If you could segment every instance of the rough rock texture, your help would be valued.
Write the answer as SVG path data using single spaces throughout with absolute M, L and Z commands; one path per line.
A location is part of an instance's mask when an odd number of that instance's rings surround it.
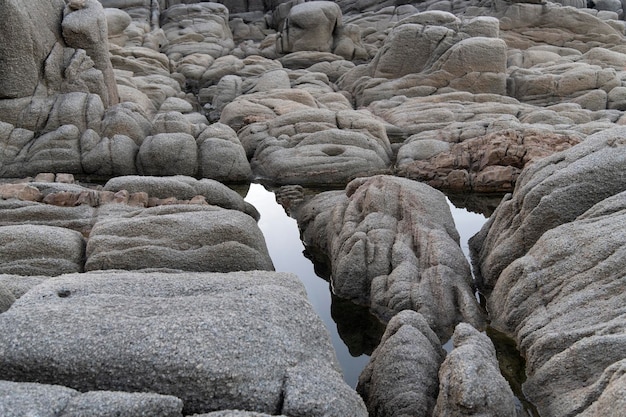
M 16 225 L 0 227 L 0 273 L 5 274 L 34 275 L 47 275 L 51 276 L 74 272 L 79 272 L 83 271 L 85 242 L 80 233 L 63 228 L 50 226 Z
M 119 99 L 111 62 L 109 56 L 107 42 L 108 37 L 107 20 L 101 4 L 96 0 L 86 0 L 78 2 L 69 2 L 63 13 L 63 20 L 61 24 L 63 37 L 66 43 L 73 48 L 85 50 L 94 63 L 94 67 L 102 72 L 107 89 L 102 98 L 106 108 L 107 106 L 119 103 Z
M 0 33 L 3 40 L 0 50 L 0 57 L 3 64 L 0 67 L 0 99 L 9 99 L 26 97 L 34 93 L 41 76 L 42 64 L 54 46 L 56 40 L 60 35 L 60 21 L 64 4 L 63 0 L 56 0 L 45 2 L 39 2 L 38 7 L 24 7 L 23 2 L 16 0 L 2 2 L 3 16 L 3 23 L 0 27 Z M 36 26 L 29 22 L 37 22 Z
M 389 176 L 356 179 L 348 185 L 344 194 L 330 194 L 330 203 L 320 203 L 326 196 L 321 194 L 300 208 L 297 215 L 306 245 L 317 247 L 329 257 L 332 270 L 331 282 L 334 294 L 368 306 L 386 322 L 395 314 L 406 309 L 412 309 L 421 313 L 438 336 L 445 341 L 450 337 L 457 323 L 467 321 L 481 327 L 482 317 L 471 289 L 472 282 L 468 263 L 460 249 L 456 230 L 443 194 L 421 183 Z
M 438 338 L 432 331 L 421 314 L 407 310 L 397 314 L 389 323 L 380 344 L 373 353 L 368 364 L 359 378 L 357 390 L 364 399 L 371 416 L 431 415 L 436 401 L 438 388 L 437 373 L 445 355 Z
M 245 270 L 273 270 L 273 265 L 268 253 L 264 238 L 254 219 L 240 211 L 223 209 L 209 206 L 173 205 L 156 207 L 129 213 L 123 216 L 100 220 L 93 226 L 86 250 L 85 270 L 112 269 L 120 269 L 131 270 L 149 268 L 167 268 L 200 272 L 206 271 L 223 272 Z
M 30 415 L 57 417 L 77 417 L 81 416 L 106 417 L 116 415 L 121 415 L 129 417 L 138 417 L 148 415 L 156 417 L 182 417 L 182 401 L 177 397 L 147 393 L 133 393 L 102 391 L 93 391 L 82 393 L 72 389 L 60 386 L 23 382 L 0 381 L 0 412 L 3 417 L 14 417 Z
M 498 37 L 498 20 L 488 17 L 480 17 L 463 20 L 447 12 L 439 11 L 428 11 L 405 18 L 395 25 L 371 62 L 348 72 L 339 81 L 339 85 L 352 92 L 356 99 L 357 105 L 366 105 L 376 100 L 387 99 L 397 95 L 416 96 L 430 95 L 435 92 L 464 91 L 475 93 L 484 93 L 505 94 L 506 86 L 506 44 Z
M 149 196 L 164 199 L 173 197 L 179 200 L 190 200 L 197 196 L 202 196 L 208 204 L 241 211 L 246 213 L 258 220 L 259 215 L 255 208 L 248 203 L 236 192 L 217 181 L 206 179 L 197 180 L 191 177 L 182 176 L 162 177 L 138 176 L 121 176 L 109 180 L 103 187 L 104 191 L 118 192 L 124 189 L 130 193 L 146 192 Z
M 490 416 L 513 417 L 517 416 L 513 393 L 509 385 L 500 372 L 494 346 L 489 338 L 466 323 L 461 323 L 456 327 L 453 337 L 454 348 L 444 361 L 439 372 L 439 392 L 436 405 L 433 412 L 433 416 L 439 417 L 450 416 Z
M 234 409 L 247 409 L 272 414 L 321 416 L 328 415 L 365 416 L 366 412 L 361 399 L 342 381 L 327 332 L 307 301 L 303 286 L 294 275 L 255 271 L 226 274 L 180 274 L 109 272 L 66 275 L 46 281 L 19 299 L 10 310 L 0 315 L 0 367 L 3 376 L 18 381 L 38 380 L 45 383 L 61 384 L 81 391 L 98 390 L 146 391 L 177 396 L 183 400 L 185 414 Z M 218 337 L 220 343 L 206 343 Z
M 14 295 L 6 285 L 0 283 L 0 313 L 2 313 L 10 308 L 10 306 L 14 303 L 15 299 Z
M 240 97 L 225 107 L 219 120 L 235 129 L 241 129 L 239 135 L 251 161 L 253 172 L 261 177 L 278 184 L 329 185 L 342 185 L 359 176 L 386 173 L 390 167 L 392 152 L 384 125 L 366 114 L 352 110 L 333 110 L 319 103 L 312 94 L 302 89 L 254 93 Z
M 459 320 L 481 327 L 467 264 L 460 253 L 444 199 L 397 191 L 424 187 L 415 180 L 459 194 L 450 201 L 476 201 L 476 192 L 494 193 L 490 201 L 500 200 L 499 193 L 511 192 L 473 243 L 482 296 L 499 290 L 507 308 L 529 317 L 514 317 L 528 327 L 540 322 L 553 334 L 503 329 L 520 343 L 520 352 L 533 363 L 525 389 L 547 416 L 620 414 L 625 370 L 617 341 L 605 356 L 606 335 L 622 340 L 622 327 L 576 327 L 557 344 L 551 338 L 569 332 L 569 321 L 528 310 L 514 289 L 499 288 L 500 274 L 523 257 L 555 227 L 571 223 L 597 203 L 624 191 L 624 131 L 626 103 L 626 60 L 624 8 L 619 0 L 411 0 L 265 1 L 129 0 L 0 0 L 0 229 L 28 227 L 32 231 L 0 252 L 0 272 L 38 274 L 34 277 L 1 274 L 0 286 L 16 300 L 43 283 L 46 275 L 83 270 L 85 242 L 92 238 L 93 268 L 239 269 L 271 267 L 256 223 L 258 212 L 224 185 L 259 180 L 269 185 L 285 185 L 280 200 L 300 224 L 308 255 L 333 273 L 319 272 L 362 304 L 356 327 L 354 315 L 336 319 L 344 335 L 364 343 L 350 351 L 372 352 L 385 324 L 370 324 L 369 307 L 386 320 L 405 307 L 418 310 L 444 343 Z M 362 404 L 333 411 L 332 390 L 342 399 L 344 385 L 318 392 L 319 381 L 337 380 L 324 376 L 329 363 L 302 362 L 280 377 L 299 384 L 282 389 L 277 409 L 258 409 L 234 400 L 217 412 L 241 414 L 340 415 L 363 414 Z M 353 179 L 383 174 L 407 177 L 366 191 L 354 182 L 347 195 L 343 188 Z M 256 242 L 243 251 L 215 250 L 215 256 L 196 256 L 216 240 Z M 594 297 L 595 286 L 580 284 L 567 303 Z M 297 185 L 343 189 L 314 197 Z M 247 399 L 255 396 L 236 384 L 228 388 L 232 398 Z M 73 246 L 47 237 L 51 229 L 77 240 Z M 574 372 L 567 366 L 578 353 L 590 360 Z M 569 257 L 558 262 L 563 271 L 574 271 L 579 260 Z M 468 360 L 476 351 L 458 347 L 454 361 Z M 448 397 L 438 410 L 458 409 L 460 403 Z M 579 230 L 565 229 L 563 239 L 578 242 Z M 30 256 L 65 249 L 62 255 L 36 260 Z M 457 392 L 471 392 L 471 379 L 459 384 Z M 538 285 L 535 296 L 547 297 L 548 284 Z M 88 185 L 75 183 L 59 173 L 71 173 Z M 215 347 L 221 338 L 205 337 L 203 343 Z M 604 247 L 588 246 L 600 256 Z M 437 387 L 436 372 L 427 383 Z M 601 261 L 602 272 L 613 270 Z M 216 227 L 229 232 L 211 234 Z
M 478 284 L 486 290 L 494 287 L 501 272 L 516 259 L 524 255 L 546 231 L 573 220 L 598 202 L 626 189 L 626 174 L 623 168 L 626 164 L 626 143 L 624 139 L 626 128 L 615 128 L 589 137 L 582 143 L 570 149 L 540 160 L 527 168 L 519 178 L 513 195 L 502 202 L 500 206 L 478 234 L 472 238 L 470 242 L 474 255 Z
M 624 268 L 626 264 L 626 234 L 623 227 L 615 227 L 626 222 L 626 191 L 602 200 L 577 218 L 545 232 L 534 244 L 526 254 L 513 262 L 501 273 L 488 303 L 493 325 L 515 338 L 523 355 L 527 358 L 527 380 L 524 384 L 524 391 L 543 416 L 580 414 L 604 395 L 603 391 L 608 390 L 605 397 L 625 388 L 623 376 L 623 359 L 626 352 L 626 335 L 623 306 L 626 301 L 624 287 Z

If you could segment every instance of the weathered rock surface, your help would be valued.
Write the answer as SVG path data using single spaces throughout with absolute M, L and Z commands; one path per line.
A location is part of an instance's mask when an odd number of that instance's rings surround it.
M 26 225 L 0 226 L 0 274 L 45 275 L 51 276 L 74 272 L 81 272 L 83 268 L 83 262 L 85 242 L 80 233 L 59 227 Z
M 102 391 L 93 391 L 82 393 L 72 389 L 60 386 L 23 382 L 0 381 L 0 412 L 2 416 L 11 417 L 30 415 L 37 415 L 55 417 L 75 417 L 88 415 L 95 417 L 105 417 L 113 415 L 122 415 L 130 417 L 139 417 L 147 414 L 157 417 L 182 417 L 182 401 L 177 397 L 147 393 L 133 393 Z
M 433 415 L 438 417 L 467 415 L 474 416 L 491 416 L 514 417 L 518 415 L 516 410 L 513 393 L 509 385 L 500 372 L 494 346 L 488 337 L 466 323 L 461 323 L 456 327 L 453 337 L 454 349 L 448 354 L 439 371 L 439 393 Z
M 327 185 L 342 185 L 359 176 L 379 174 L 389 172 L 392 152 L 383 124 L 366 114 L 352 110 L 331 110 L 317 103 L 314 97 L 305 90 L 293 89 L 281 92 L 256 93 L 240 97 L 224 108 L 220 121 L 240 131 L 239 135 L 251 161 L 253 172 L 258 176 L 278 184 Z
M 264 238 L 254 219 L 240 211 L 223 209 L 209 206 L 185 205 L 161 206 L 133 212 L 121 216 L 97 221 L 92 230 L 86 249 L 86 270 L 112 269 L 132 270 L 150 268 L 165 268 L 199 272 L 209 271 L 216 272 L 224 272 L 246 270 L 273 270 L 273 265 L 268 253 Z
M 257 211 L 221 183 L 245 183 L 255 178 L 286 186 L 281 200 L 300 224 L 310 254 L 320 262 L 331 262 L 338 290 L 352 292 L 386 320 L 404 308 L 417 309 L 443 343 L 460 320 L 480 326 L 468 268 L 455 246 L 445 204 L 415 209 L 431 202 L 430 197 L 405 199 L 396 184 L 418 184 L 406 179 L 364 192 L 356 181 L 348 191 L 327 192 L 309 201 L 294 185 L 342 187 L 357 177 L 394 174 L 454 192 L 516 192 L 505 200 L 473 243 L 482 293 L 498 292 L 505 305 L 488 300 L 501 330 L 514 337 L 529 363 L 526 390 L 545 415 L 610 415 L 621 412 L 624 371 L 619 315 L 604 313 L 604 307 L 620 304 L 619 295 L 576 281 L 590 271 L 573 276 L 558 294 L 550 289 L 588 260 L 594 283 L 618 262 L 598 260 L 609 246 L 603 236 L 588 244 L 580 260 L 568 255 L 545 270 L 557 268 L 564 273 L 534 290 L 523 283 L 544 273 L 543 262 L 587 233 L 579 222 L 620 228 L 619 204 L 605 199 L 624 191 L 622 128 L 626 121 L 626 61 L 624 9 L 619 0 L 544 0 L 304 1 L 88 0 L 19 2 L 0 0 L 0 177 L 11 179 L 0 185 L 0 229 L 29 227 L 33 231 L 0 254 L 16 258 L 0 262 L 0 272 L 54 275 L 83 268 L 85 241 L 92 237 L 98 267 L 212 269 L 271 267 L 256 225 Z M 334 409 L 328 391 L 343 399 L 344 388 L 327 366 L 306 360 L 283 374 L 279 408 L 259 410 L 233 399 L 256 397 L 235 384 L 230 387 L 233 401 L 212 415 L 363 415 L 363 405 Z M 452 387 L 438 404 L 436 413 L 479 413 L 482 405 L 461 411 L 460 392 L 475 395 L 492 388 L 446 366 L 427 383 Z M 197 256 L 215 236 L 208 231 L 219 224 L 231 231 L 226 239 L 253 240 L 252 256 L 231 250 L 227 257 Z M 492 372 L 490 349 L 474 333 L 446 362 L 463 363 L 476 356 Z M 0 275 L 7 306 L 44 281 L 43 277 Z M 56 251 L 57 242 L 37 237 L 40 231 L 65 231 L 83 244 L 67 247 L 61 257 L 35 261 L 28 254 Z M 379 372 L 374 375 L 386 388 L 370 398 L 382 410 L 395 410 L 404 389 Z M 103 188 L 41 178 L 41 172 L 74 173 L 87 181 L 110 182 Z M 111 230 L 116 220 L 131 228 L 115 232 L 115 246 L 101 234 L 100 224 Z M 544 240 L 568 242 L 541 255 L 531 251 Z M 552 301 L 534 311 L 528 305 L 541 305 L 515 294 Z M 589 316 L 578 319 L 562 312 L 579 307 Z M 370 353 L 382 332 L 375 333 L 367 348 Z M 520 266 L 530 255 L 539 266 Z M 525 269 L 514 278 L 501 271 Z M 590 212 L 578 218 L 597 203 L 607 207 Z M 504 387 L 490 399 L 507 397 Z M 588 362 L 571 371 L 580 356 Z M 153 227 L 163 219 L 170 229 Z M 509 409 L 484 413 L 507 415 Z
M 357 105 L 367 105 L 376 100 L 387 99 L 400 95 L 412 97 L 429 95 L 436 92 L 465 91 L 476 93 L 491 93 L 504 95 L 506 88 L 506 44 L 498 36 L 498 19 L 483 17 L 462 20 L 448 12 L 436 11 L 428 11 L 405 18 L 395 25 L 371 62 L 348 72 L 338 81 L 341 87 L 351 92 L 355 96 Z
M 3 376 L 18 381 L 38 380 L 45 383 L 61 384 L 81 391 L 98 390 L 146 391 L 180 397 L 183 401 L 185 414 L 234 409 L 246 409 L 273 414 L 322 416 L 327 415 L 365 416 L 366 412 L 361 400 L 341 379 L 327 332 L 307 301 L 303 286 L 294 275 L 255 271 L 226 274 L 184 274 L 105 272 L 63 276 L 46 281 L 19 299 L 10 310 L 0 315 L 0 367 Z M 206 343 L 219 337 L 220 343 Z
M 368 408 L 370 416 L 431 415 L 436 402 L 438 387 L 437 373 L 445 355 L 439 340 L 430 328 L 422 314 L 407 310 L 399 313 L 390 320 L 380 344 L 372 355 L 370 361 L 359 378 L 357 390 L 363 397 Z
M 590 136 L 583 142 L 570 149 L 540 160 L 527 168 L 519 178 L 513 195 L 502 202 L 500 206 L 478 234 L 471 239 L 470 244 L 473 251 L 478 282 L 481 287 L 487 290 L 494 287 L 501 272 L 516 259 L 524 255 L 546 231 L 573 220 L 595 204 L 626 189 L 626 175 L 623 168 L 626 163 L 626 148 L 624 140 L 625 128 L 616 128 Z
M 414 181 L 388 176 L 377 176 L 352 181 L 344 193 L 320 194 L 299 208 L 296 214 L 305 244 L 318 248 L 328 256 L 332 270 L 331 282 L 334 293 L 343 298 L 348 298 L 360 304 L 369 305 L 373 312 L 386 321 L 401 310 L 412 309 L 421 313 L 438 336 L 444 341 L 450 337 L 457 323 L 467 321 L 481 327 L 482 317 L 471 289 L 472 282 L 468 264 L 459 246 L 457 233 L 444 195 L 428 186 Z
M 522 352 L 527 358 L 527 379 L 523 389 L 542 415 L 563 415 L 580 413 L 601 397 L 604 390 L 624 389 L 622 373 L 626 342 L 623 311 L 620 306 L 624 303 L 623 272 L 626 261 L 626 235 L 623 228 L 615 226 L 625 221 L 626 191 L 598 203 L 572 221 L 546 231 L 534 244 L 527 253 L 510 264 L 501 274 L 488 303 L 493 318 L 492 324 L 515 337 Z

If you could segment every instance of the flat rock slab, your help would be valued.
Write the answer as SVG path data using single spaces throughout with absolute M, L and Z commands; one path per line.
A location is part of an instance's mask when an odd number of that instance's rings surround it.
M 184 414 L 203 413 L 219 410 L 247 410 L 271 414 L 319 416 L 366 416 L 365 406 L 358 396 L 342 379 L 327 331 L 307 300 L 303 284 L 292 274 L 254 271 L 224 274 L 214 273 L 182 273 L 178 274 L 117 272 L 70 274 L 50 279 L 22 296 L 8 311 L 0 315 L 0 375 L 15 381 L 35 381 L 66 386 L 82 391 L 103 390 L 152 392 L 180 397 L 184 403 Z
M 12 225 L 0 227 L 0 274 L 35 275 L 58 275 L 66 273 L 81 272 L 83 268 L 84 240 L 80 233 L 60 227 L 35 225 Z
M 170 206 L 160 206 L 98 221 L 92 230 L 87 247 L 87 255 L 86 270 L 111 269 L 135 270 L 149 268 L 164 268 L 200 272 L 224 272 L 244 270 L 274 270 L 273 265 L 262 234 L 254 219 L 243 212 L 208 206 L 174 205 Z

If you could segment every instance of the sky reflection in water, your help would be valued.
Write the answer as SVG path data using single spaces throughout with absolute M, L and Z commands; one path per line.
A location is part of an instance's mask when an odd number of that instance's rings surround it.
M 316 275 L 312 262 L 303 255 L 304 247 L 301 241 L 296 220 L 289 217 L 275 199 L 275 195 L 259 184 L 251 184 L 245 200 L 254 205 L 261 214 L 259 226 L 264 235 L 268 249 L 276 270 L 282 272 L 291 272 L 297 275 L 304 284 L 310 300 L 316 312 L 322 319 L 329 331 L 334 348 L 344 373 L 344 378 L 349 385 L 355 387 L 360 373 L 369 360 L 369 356 L 362 354 L 355 358 L 339 335 L 335 321 L 331 316 L 331 296 L 328 282 Z M 449 202 L 456 226 L 461 238 L 461 246 L 465 255 L 469 257 L 467 240 L 481 228 L 486 219 L 483 215 L 469 212 L 465 209 L 457 208 Z M 345 302 L 339 304 L 335 299 L 334 304 L 334 314 L 337 318 L 338 310 L 345 310 Z M 361 315 L 365 313 L 357 311 L 351 314 Z M 363 339 L 375 337 L 367 334 Z M 352 346 L 353 351 L 363 350 Z M 373 327 L 365 325 L 371 331 Z

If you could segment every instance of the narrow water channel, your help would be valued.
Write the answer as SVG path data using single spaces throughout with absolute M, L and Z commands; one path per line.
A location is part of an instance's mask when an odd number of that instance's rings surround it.
M 337 313 L 341 308 L 335 299 L 333 308 L 335 319 L 331 316 L 331 307 L 333 303 L 328 282 L 315 274 L 313 263 L 303 255 L 304 248 L 300 236 L 296 220 L 289 217 L 284 210 L 276 201 L 274 193 L 267 190 L 260 184 L 251 184 L 245 200 L 255 206 L 261 215 L 259 226 L 265 237 L 268 249 L 277 271 L 294 273 L 300 278 L 306 289 L 309 299 L 318 315 L 322 318 L 331 336 L 332 342 L 343 371 L 345 380 L 350 386 L 355 387 L 360 373 L 369 360 L 369 356 L 358 351 L 357 356 L 353 356 L 338 332 Z M 461 246 L 465 254 L 469 258 L 468 239 L 480 229 L 485 221 L 485 217 L 462 208 L 458 208 L 449 203 L 456 225 L 461 237 Z

